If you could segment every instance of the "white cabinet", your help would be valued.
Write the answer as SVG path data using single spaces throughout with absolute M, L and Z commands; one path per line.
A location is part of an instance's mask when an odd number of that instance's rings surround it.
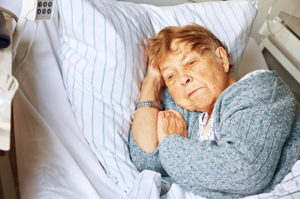
M 281 12 L 273 21 L 269 21 L 269 26 L 272 33 L 270 32 L 266 21 L 258 32 L 263 36 L 261 42 L 259 46 L 264 55 L 269 57 L 265 57 L 269 68 L 271 69 L 275 69 L 282 78 L 284 79 L 296 96 L 300 103 L 300 19 L 295 17 L 289 18 L 288 14 Z M 275 58 L 275 61 L 270 60 Z M 285 21 L 286 25 L 284 26 Z M 271 54 L 272 58 L 270 58 Z

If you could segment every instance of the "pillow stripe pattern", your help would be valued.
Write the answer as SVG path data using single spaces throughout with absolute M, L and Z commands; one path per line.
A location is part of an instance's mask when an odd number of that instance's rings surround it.
M 109 172 L 108 162 L 112 162 L 116 170 L 115 172 L 119 173 L 120 179 L 126 181 L 118 164 L 117 158 L 114 157 L 117 152 L 117 147 L 116 140 L 117 134 L 115 121 L 120 119 L 116 118 L 115 110 L 114 107 L 108 106 L 105 104 L 111 104 L 115 99 L 113 95 L 116 94 L 113 92 L 116 87 L 114 84 L 114 81 L 107 80 L 105 75 L 102 76 L 102 74 L 107 74 L 107 70 L 106 61 L 110 59 L 105 57 L 108 51 L 107 46 L 108 45 L 104 46 L 106 39 L 104 38 L 103 42 L 98 43 L 99 36 L 89 43 L 93 43 L 92 47 L 97 46 L 97 45 L 102 46 L 106 49 L 103 54 L 94 53 L 94 58 L 88 60 L 97 60 L 94 63 L 104 63 L 102 67 L 96 68 L 97 64 L 88 64 L 88 61 L 84 65 L 86 66 L 85 70 L 88 73 L 82 73 L 76 67 L 80 60 L 76 60 L 71 56 L 67 56 L 67 53 L 73 52 L 73 55 L 77 53 L 79 48 L 78 43 L 67 45 L 62 45 L 60 49 L 65 49 L 60 52 L 61 57 L 63 54 L 63 65 L 67 68 L 62 68 L 66 86 L 68 92 L 75 116 L 85 136 L 89 136 L 90 139 L 87 139 L 90 144 L 95 151 L 100 151 L 104 150 L 109 153 L 96 153 L 97 156 Z M 82 83 L 81 88 L 87 90 L 92 89 L 91 96 L 86 96 L 89 93 L 78 91 L 81 92 L 81 102 L 80 106 L 81 114 L 80 113 L 81 120 L 78 119 L 77 100 L 78 99 L 74 98 L 72 93 L 76 93 L 76 87 L 79 86 L 73 83 Z M 110 143 L 106 137 L 105 131 L 107 131 L 106 126 L 107 124 L 109 129 L 114 131 L 111 151 L 107 149 L 106 145 Z M 81 38 L 69 31 L 66 31 L 67 38 L 63 38 L 67 43 L 70 37 L 75 41 L 81 41 Z M 110 86 L 111 88 L 109 93 L 105 93 L 103 89 L 105 86 L 105 82 L 111 84 Z M 117 48 L 118 42 L 116 38 L 113 45 L 116 55 L 122 54 L 123 52 L 119 53 Z M 106 102 L 101 104 L 99 103 L 95 103 L 96 99 L 99 94 L 101 95 L 101 101 Z M 111 118 L 105 116 L 106 112 L 113 113 L 111 121 L 112 123 L 106 121 Z M 96 122 L 95 118 L 102 118 L 103 123 L 98 126 Z M 126 72 L 126 67 L 123 67 L 122 73 L 123 79 L 126 74 L 128 76 Z M 125 141 L 121 150 L 119 150 L 119 153 L 126 152 L 124 149 L 126 145 Z M 91 107 L 92 111 L 90 116 L 86 116 L 86 111 L 90 109 Z M 116 75 L 117 67 L 113 67 L 114 74 L 112 75 L 113 79 Z M 97 109 L 101 109 L 103 114 L 99 115 Z M 84 58 L 87 52 L 86 51 L 80 55 Z M 96 22 L 99 17 L 95 17 L 91 19 Z M 117 105 L 122 103 L 122 94 L 120 99 Z M 72 20 L 71 23 L 67 22 L 63 23 L 64 25 L 69 24 L 73 25 Z M 128 162 L 128 150 L 127 153 L 125 162 Z M 75 12 L 70 12 L 71 16 L 70 19 L 74 19 L 73 18 L 73 13 Z M 107 161 L 106 156 L 110 157 L 112 160 Z M 138 91 L 135 96 L 131 93 L 130 95 L 137 98 Z M 78 80 L 78 76 L 82 80 L 77 82 L 74 80 Z M 70 29 L 75 31 L 75 25 Z M 70 80 L 72 76 L 74 81 L 72 83 Z M 80 77 L 80 74 L 85 75 L 85 77 Z M 102 134 L 101 139 L 98 139 L 100 134 Z M 72 2 L 71 2 L 66 4 L 68 5 L 72 5 Z M 85 30 L 85 28 L 79 28 L 79 30 Z M 88 85 L 96 85 L 89 88 Z M 91 97 L 92 103 L 89 103 L 90 97 Z M 109 33 L 103 32 L 106 34 L 112 34 L 110 31 Z M 99 57 L 106 59 L 99 60 Z M 131 166 L 130 169 L 130 173 L 132 176 Z M 92 10 L 94 10 L 94 6 L 91 6 Z M 96 53 L 96 48 L 92 48 Z M 74 68 L 71 67 L 74 62 Z M 130 87 L 134 86 L 132 82 Z M 122 126 L 118 129 L 124 129 Z M 121 107 L 120 113 L 123 112 Z M 66 8 L 66 5 L 62 6 L 62 7 Z M 107 19 L 102 17 L 104 21 Z M 89 108 L 89 104 L 93 105 Z M 134 110 L 134 106 L 130 108 Z M 99 132 L 99 134 L 95 134 L 95 132 Z M 117 59 L 116 62 L 115 66 L 117 66 Z M 131 74 L 135 73 L 132 70 Z M 124 154 L 119 155 L 124 157 Z M 124 40 L 119 43 L 125 42 Z M 86 80 L 90 79 L 91 82 Z M 92 124 L 91 128 L 88 127 Z M 77 70 L 80 73 L 76 73 Z M 84 25 L 86 23 L 81 23 Z M 101 33 L 101 38 L 103 35 Z M 86 76 L 88 74 L 91 76 Z M 101 81 L 99 84 L 99 79 Z M 96 26 L 93 27 L 96 29 Z M 125 106 L 129 107 L 130 105 Z M 111 61 L 113 61 L 114 57 Z M 67 62 L 66 65 L 64 63 Z M 94 72 L 90 72 L 94 70 Z
M 58 5 L 60 16 L 60 43 L 59 56 L 61 60 L 61 69 L 67 94 L 78 125 L 94 153 L 107 173 L 108 178 L 114 181 L 119 188 L 127 193 L 133 181 L 139 173 L 131 162 L 127 145 L 128 134 L 135 110 L 135 105 L 138 100 L 140 87 L 146 71 L 146 60 L 141 43 L 145 42 L 146 38 L 154 36 L 163 28 L 167 26 L 175 26 L 196 23 L 206 27 L 212 31 L 219 39 L 227 44 L 230 52 L 232 52 L 232 61 L 236 70 L 250 33 L 252 22 L 257 11 L 255 2 L 241 1 L 212 2 L 204 3 L 192 3 L 166 7 L 159 7 L 143 4 L 136 4 L 128 2 L 121 2 L 110 0 L 59 0 Z

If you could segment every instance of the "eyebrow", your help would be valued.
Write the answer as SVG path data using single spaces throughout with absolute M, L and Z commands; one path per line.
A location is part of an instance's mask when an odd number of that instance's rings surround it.
M 187 56 L 188 55 L 184 54 L 183 55 L 180 61 L 183 61 L 181 62 L 185 61 L 185 60 Z M 168 69 L 168 67 L 163 67 L 165 68 L 161 69 L 161 73 L 162 75 L 164 71 Z
M 165 68 L 161 69 L 161 73 L 162 75 L 164 71 L 168 69 L 168 67 L 163 67 Z

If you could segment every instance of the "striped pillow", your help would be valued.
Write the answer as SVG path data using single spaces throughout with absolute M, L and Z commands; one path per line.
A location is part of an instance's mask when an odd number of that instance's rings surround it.
M 231 1 L 183 4 L 178 6 L 160 7 L 108 0 L 59 0 L 58 4 L 60 16 L 60 45 L 59 56 L 61 60 L 61 69 L 67 93 L 78 125 L 91 148 L 111 179 L 118 182 L 118 186 L 123 190 L 127 191 L 138 172 L 130 161 L 127 145 L 128 134 L 135 110 L 135 105 L 138 100 L 140 87 L 146 71 L 146 61 L 141 43 L 148 37 L 154 36 L 158 31 L 167 26 L 176 26 L 196 23 L 208 28 L 222 41 L 226 43 L 232 55 L 232 62 L 235 66 L 234 70 L 236 70 L 247 42 L 253 21 L 257 11 L 256 2 L 242 1 Z

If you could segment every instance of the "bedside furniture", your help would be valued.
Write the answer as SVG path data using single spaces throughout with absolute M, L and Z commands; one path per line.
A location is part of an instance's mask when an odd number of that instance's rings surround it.
M 0 114 L 0 171 L 0 198 L 9 199 L 16 199 L 16 193 L 15 184 L 13 178 L 11 167 L 8 155 L 7 155 L 10 149 L 11 127 L 11 110 L 9 107 L 7 110 Z M 11 74 L 12 64 L 12 50 L 11 45 L 8 48 L 0 49 L 0 69 L 5 71 Z M 12 29 L 12 17 L 11 17 L 4 12 L 5 20 L 11 35 Z
M 270 69 L 272 70 L 276 70 L 278 73 L 289 86 L 294 93 L 300 103 L 300 37 L 300 19 L 295 17 L 289 18 L 289 14 L 283 13 L 285 12 L 280 12 L 278 16 L 272 21 L 269 21 L 269 25 L 271 30 L 273 34 L 270 33 L 267 26 L 267 22 L 264 23 L 259 32 L 263 37 L 261 42 L 259 46 L 264 55 Z M 283 26 L 284 22 L 287 25 Z

